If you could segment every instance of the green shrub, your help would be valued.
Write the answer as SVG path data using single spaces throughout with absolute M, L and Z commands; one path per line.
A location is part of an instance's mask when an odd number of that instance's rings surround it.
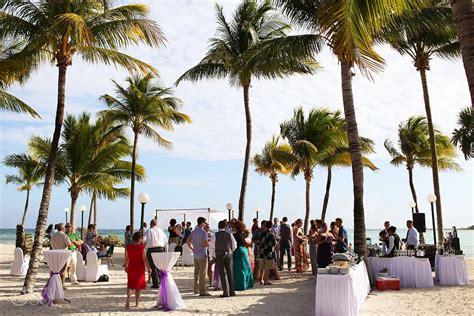
M 114 235 L 109 235 L 105 237 L 102 236 L 102 239 L 106 246 L 114 245 L 116 247 L 123 247 L 123 243 L 121 239 L 118 236 Z

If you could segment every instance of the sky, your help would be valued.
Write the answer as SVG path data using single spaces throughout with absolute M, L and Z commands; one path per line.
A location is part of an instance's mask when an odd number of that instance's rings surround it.
M 141 136 L 139 143 L 139 163 L 146 167 L 147 181 L 136 185 L 136 218 L 139 218 L 138 192 L 146 192 L 151 196 L 144 218 L 151 219 L 155 209 L 208 207 L 224 211 L 227 202 L 238 204 L 245 146 L 245 121 L 242 92 L 224 80 L 206 80 L 196 83 L 184 82 L 175 88 L 175 95 L 184 102 L 181 110 L 192 117 L 192 124 L 177 126 L 173 133 L 162 132 L 173 144 L 173 149 L 167 150 Z M 356 113 L 360 135 L 374 139 L 377 152 L 369 157 L 381 169 L 376 172 L 365 170 L 364 195 L 366 228 L 379 228 L 387 219 L 400 228 L 412 213 L 408 205 L 411 200 L 406 167 L 394 167 L 389 164 L 390 158 L 382 144 L 386 138 L 396 141 L 397 125 L 413 115 L 425 115 L 420 77 L 409 57 L 402 57 L 388 47 L 383 46 L 376 49 L 386 60 L 385 70 L 369 81 L 356 70 L 353 85 Z M 291 118 L 294 107 L 302 106 L 307 112 L 316 106 L 343 111 L 339 64 L 326 48 L 316 57 L 323 67 L 313 76 L 294 76 L 279 80 L 253 80 L 250 92 L 250 102 L 253 124 L 252 155 L 258 153 L 272 136 L 278 134 L 280 123 Z M 199 62 L 206 52 L 209 38 L 214 35 L 216 27 L 214 1 L 193 1 L 189 0 L 157 1 L 140 1 L 150 6 L 150 15 L 162 28 L 167 39 L 166 47 L 152 48 L 141 46 L 129 48 L 127 53 L 153 65 L 160 72 L 160 85 L 171 86 L 182 73 Z M 0 156 L 24 152 L 30 135 L 52 136 L 56 100 L 57 68 L 48 64 L 42 66 L 24 85 L 11 87 L 10 92 L 33 106 L 42 115 L 42 120 L 31 119 L 27 115 L 0 112 Z M 457 113 L 470 102 L 468 87 L 461 60 L 449 61 L 432 58 L 428 77 L 432 114 L 435 125 L 443 133 L 450 135 L 456 126 Z M 87 64 L 76 56 L 68 70 L 66 90 L 66 113 L 77 114 L 86 111 L 93 114 L 106 108 L 98 96 L 114 93 L 111 78 L 122 84 L 128 73 L 112 66 Z M 444 227 L 474 225 L 473 164 L 465 161 L 460 154 L 456 160 L 465 171 L 440 173 Z M 350 168 L 335 168 L 333 175 L 327 218 L 343 217 L 346 228 L 353 228 L 353 212 L 352 177 Z M 288 216 L 290 220 L 305 216 L 305 185 L 303 179 L 280 176 L 276 191 L 275 216 Z M 249 225 L 257 206 L 261 208 L 260 218 L 269 217 L 271 183 L 268 178 L 255 173 L 252 166 L 249 173 L 246 203 L 246 221 Z M 0 228 L 13 228 L 20 221 L 26 195 L 2 180 L 0 184 Z M 123 228 L 129 221 L 129 199 L 115 201 L 98 200 L 98 228 Z M 431 170 L 415 166 L 414 181 L 421 211 L 427 213 L 427 227 L 431 228 L 430 206 L 425 197 L 432 192 Z M 327 175 L 326 170 L 316 167 L 311 187 L 311 219 L 320 217 Z M 71 204 L 66 186 L 54 187 L 49 210 L 48 223 L 64 221 L 64 209 Z M 39 187 L 32 190 L 26 222 L 26 228 L 35 228 L 42 191 Z M 229 17 L 238 1 L 218 1 Z M 76 204 L 89 206 L 91 198 L 83 193 Z M 0 177 L 17 172 L 0 164 Z

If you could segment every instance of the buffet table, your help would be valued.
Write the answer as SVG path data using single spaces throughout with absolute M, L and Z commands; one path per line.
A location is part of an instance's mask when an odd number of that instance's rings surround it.
M 319 316 L 332 315 L 357 315 L 362 305 L 370 290 L 370 285 L 366 266 L 363 261 L 351 269 L 350 273 L 346 275 L 318 274 L 316 284 L 315 314 Z
M 372 284 L 374 284 L 378 274 L 381 270 L 386 269 L 388 270 L 388 276 L 400 277 L 400 286 L 403 288 L 429 288 L 434 287 L 433 277 L 429 260 L 426 258 L 420 258 L 400 256 L 391 258 L 381 257 L 369 257 L 368 259 L 370 280 Z
M 440 285 L 465 285 L 469 284 L 469 281 L 467 265 L 464 256 L 460 255 L 454 256 L 443 256 L 436 253 L 435 262 L 435 271 L 436 279 L 439 281 Z

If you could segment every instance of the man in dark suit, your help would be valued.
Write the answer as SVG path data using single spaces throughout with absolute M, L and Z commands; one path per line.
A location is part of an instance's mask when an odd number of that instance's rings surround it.
M 235 239 L 231 233 L 224 230 L 226 225 L 225 221 L 220 221 L 218 224 L 219 231 L 214 235 L 215 241 L 215 247 L 216 263 L 220 278 L 223 291 L 222 297 L 235 296 L 234 282 L 233 275 L 233 251 L 237 248 L 237 244 Z

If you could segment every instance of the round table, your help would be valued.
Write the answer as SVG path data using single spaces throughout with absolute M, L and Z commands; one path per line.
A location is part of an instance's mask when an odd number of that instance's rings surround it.
M 436 279 L 439 281 L 440 285 L 465 285 L 469 284 L 469 281 L 467 265 L 464 256 L 460 255 L 452 256 L 443 256 L 436 253 L 435 262 L 435 271 Z
M 167 311 L 179 309 L 186 307 L 183 301 L 180 293 L 172 277 L 171 272 L 174 265 L 180 256 L 180 252 L 162 252 L 160 253 L 152 253 L 151 255 L 154 263 L 156 267 L 159 271 L 160 279 L 160 289 L 158 293 L 156 306 L 160 306 Z
M 60 272 L 67 262 L 71 254 L 70 250 L 47 250 L 43 251 L 44 259 L 50 269 L 50 277 L 42 290 L 42 294 L 44 302 L 50 306 L 54 300 L 64 300 L 64 293 L 63 286 L 60 275 Z

